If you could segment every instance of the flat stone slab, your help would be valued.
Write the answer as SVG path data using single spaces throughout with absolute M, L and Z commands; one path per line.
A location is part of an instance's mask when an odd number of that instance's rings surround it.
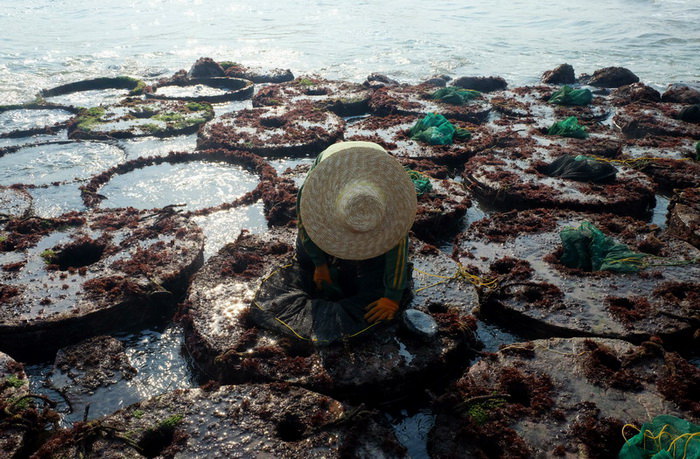
M 610 182 L 592 183 L 548 176 L 541 171 L 561 155 L 571 153 L 579 143 L 561 141 L 556 139 L 547 146 L 530 141 L 516 141 L 514 145 L 501 148 L 494 148 L 471 158 L 465 166 L 464 177 L 472 192 L 491 204 L 508 209 L 518 208 L 551 207 L 600 212 L 613 212 L 625 214 L 642 215 L 650 209 L 654 202 L 655 185 L 645 174 L 626 166 L 616 164 L 617 172 L 615 179 Z
M 484 98 L 475 99 L 463 105 L 455 105 L 431 99 L 430 95 L 439 88 L 427 84 L 420 85 L 408 85 L 386 86 L 375 90 L 369 103 L 370 112 L 381 116 L 396 115 L 424 116 L 430 113 L 441 114 L 449 119 L 455 119 L 477 124 L 483 123 L 488 117 L 491 111 L 491 104 Z
M 261 88 L 253 98 L 253 107 L 293 105 L 300 101 L 308 101 L 320 108 L 329 110 L 340 116 L 356 116 L 368 112 L 368 104 L 372 92 L 361 84 L 342 81 L 334 81 L 312 76 L 301 76 L 290 82 L 270 85 Z
M 250 98 L 254 90 L 253 82 L 242 78 L 220 77 L 202 78 L 177 79 L 159 84 L 154 85 L 145 94 L 148 99 L 181 100 L 214 103 L 219 103 Z
M 700 249 L 700 188 L 688 188 L 674 195 L 670 202 L 668 214 L 668 231 L 675 236 L 687 241 Z
M 364 410 L 356 411 L 336 400 L 301 388 L 278 384 L 226 386 L 216 389 L 179 390 L 133 405 L 105 418 L 60 434 L 49 440 L 37 454 L 50 456 L 73 457 L 83 453 L 83 457 L 261 457 L 369 457 L 386 458 L 407 457 L 405 449 L 398 443 L 390 427 L 382 415 Z M 100 435 L 105 431 L 112 431 L 112 435 Z M 126 443 L 122 436 L 131 439 Z
M 493 134 L 486 126 L 463 122 L 452 123 L 457 127 L 468 129 L 472 134 L 472 138 L 464 141 L 456 140 L 452 145 L 430 145 L 410 139 L 410 129 L 423 117 L 412 115 L 390 115 L 385 117 L 372 116 L 347 125 L 344 136 L 345 140 L 371 141 L 380 144 L 393 155 L 400 158 L 421 159 L 431 160 L 440 163 L 456 163 L 460 164 L 469 157 L 493 145 L 494 141 Z
M 264 156 L 302 156 L 312 154 L 317 154 L 342 137 L 345 124 L 341 118 L 329 111 L 318 109 L 312 102 L 302 101 L 292 105 L 267 107 L 248 109 L 226 114 L 208 123 L 199 131 L 197 145 L 198 149 L 221 148 L 248 151 Z
M 0 283 L 2 290 L 0 297 L 0 349 L 13 355 L 35 358 L 48 355 L 58 348 L 94 335 L 132 328 L 165 316 L 187 287 L 189 277 L 202 263 L 203 238 L 201 230 L 181 216 L 170 212 L 141 212 L 134 209 L 111 209 L 82 214 L 74 213 L 51 219 L 32 218 L 23 220 L 12 220 L 5 224 L 3 233 L 5 237 L 0 244 Z
M 0 216 L 3 218 L 20 218 L 25 217 L 29 214 L 32 204 L 32 196 L 23 189 L 0 186 Z
M 675 340 L 684 347 L 697 328 L 700 311 L 700 264 L 682 264 L 700 257 L 700 251 L 692 245 L 663 233 L 643 222 L 610 214 L 584 214 L 536 209 L 528 211 L 502 213 L 473 223 L 469 229 L 458 237 L 459 260 L 487 277 L 500 276 L 498 288 L 491 294 L 483 298 L 480 313 L 513 328 L 517 328 L 530 337 L 565 336 L 599 336 L 639 341 L 656 335 Z M 591 222 L 607 235 L 636 251 L 660 257 L 646 259 L 651 265 L 681 262 L 680 266 L 651 266 L 636 273 L 590 272 L 568 268 L 559 262 L 562 250 L 559 232 L 567 227 L 577 227 L 584 221 Z
M 192 282 L 184 315 L 186 346 L 197 365 L 210 377 L 226 383 L 250 381 L 280 381 L 293 383 L 324 392 L 352 397 L 375 398 L 413 391 L 435 380 L 434 375 L 445 371 L 451 365 L 465 364 L 468 359 L 467 345 L 476 345 L 472 334 L 475 324 L 468 315 L 477 301 L 476 291 L 472 285 L 451 281 L 417 292 L 409 306 L 431 315 L 439 325 L 438 336 L 429 343 L 402 331 L 396 321 L 380 325 L 343 345 L 316 347 L 308 341 L 285 336 L 255 327 L 248 316 L 255 292 L 263 279 L 288 262 L 292 256 L 296 231 L 277 230 L 260 235 L 244 234 L 209 260 Z M 426 246 L 423 253 L 416 253 L 411 259 L 414 264 L 414 287 L 427 286 L 446 279 L 420 274 L 417 270 L 439 276 L 452 276 L 457 268 L 455 263 L 435 249 Z
M 128 138 L 148 136 L 163 137 L 169 137 L 197 132 L 200 126 L 214 117 L 213 109 L 210 104 L 200 102 L 175 100 L 150 100 L 128 99 L 120 104 L 96 107 L 84 110 L 72 121 L 69 127 L 69 137 L 75 139 L 97 139 Z
M 580 121 L 599 121 L 608 118 L 612 113 L 612 107 L 606 97 L 595 96 L 590 104 L 583 106 L 567 106 L 548 103 L 553 93 L 561 88 L 557 86 L 547 85 L 536 85 L 516 88 L 490 93 L 487 98 L 495 111 L 503 115 L 519 118 L 530 118 L 530 123 L 538 127 L 548 127 L 556 121 L 562 120 L 574 115 Z
M 23 365 L 19 363 L 6 354 L 0 352 L 0 402 L 5 410 L 9 410 L 10 413 L 20 414 L 23 410 L 19 405 L 21 397 L 29 395 L 29 382 L 25 373 Z M 10 422 L 8 423 L 4 422 L 0 427 L 0 453 L 5 457 L 13 457 L 21 451 L 25 441 L 27 429 L 20 424 L 14 425 Z M 7 415 L 3 413 L 3 419 Z
M 619 109 L 614 117 L 613 122 L 627 138 L 641 138 L 647 136 L 687 137 L 695 139 L 700 138 L 700 125 L 676 119 L 684 105 L 672 103 L 634 103 Z
M 631 166 L 648 175 L 661 187 L 667 190 L 681 188 L 700 187 L 700 162 L 695 159 L 696 152 L 695 147 L 696 141 L 690 138 L 676 137 L 659 137 L 655 136 L 629 140 L 622 149 L 618 159 L 625 161 Z
M 625 440 L 621 434 L 624 424 L 641 425 L 662 414 L 674 415 L 696 423 L 700 417 L 700 405 L 691 390 L 700 383 L 700 370 L 675 353 L 667 353 L 658 343 L 646 342 L 638 346 L 619 340 L 574 338 L 568 339 L 555 338 L 505 346 L 497 353 L 486 357 L 469 369 L 442 400 L 442 406 L 429 437 L 429 452 L 434 457 L 616 457 Z M 624 432 L 628 439 L 638 432 L 628 427 Z
M 225 70 L 226 77 L 227 76 L 246 79 L 254 82 L 255 83 L 281 83 L 293 80 L 294 78 L 293 73 L 288 69 L 282 69 L 278 68 L 270 69 L 265 69 L 246 66 L 239 63 L 229 62 L 219 62 Z

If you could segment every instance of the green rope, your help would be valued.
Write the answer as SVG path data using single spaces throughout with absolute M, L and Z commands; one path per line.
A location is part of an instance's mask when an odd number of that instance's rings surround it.
M 428 176 L 418 171 L 412 170 L 406 167 L 406 170 L 413 183 L 418 197 L 423 196 L 423 195 L 432 191 L 432 185 Z

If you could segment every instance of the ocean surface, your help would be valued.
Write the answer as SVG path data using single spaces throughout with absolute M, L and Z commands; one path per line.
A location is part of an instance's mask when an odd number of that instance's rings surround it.
M 439 73 L 455 76 L 476 75 L 502 75 L 513 85 L 536 82 L 542 72 L 564 62 L 572 64 L 577 73 L 588 73 L 605 66 L 625 66 L 634 72 L 646 83 L 661 89 L 674 82 L 698 82 L 700 73 L 700 0 L 594 0 L 586 2 L 567 2 L 548 0 L 494 0 L 490 2 L 391 0 L 309 0 L 305 1 L 261 0 L 101 0 L 95 3 L 76 0 L 0 0 L 0 104 L 19 103 L 32 99 L 38 90 L 67 82 L 100 76 L 129 75 L 148 79 L 169 75 L 180 68 L 188 68 L 199 57 L 236 61 L 251 66 L 290 68 L 295 74 L 316 73 L 327 77 L 361 81 L 371 72 L 382 72 L 402 81 L 413 82 Z

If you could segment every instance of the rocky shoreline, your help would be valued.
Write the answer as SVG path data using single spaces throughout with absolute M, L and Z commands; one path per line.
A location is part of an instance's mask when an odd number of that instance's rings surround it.
M 700 316 L 700 89 L 672 83 L 662 94 L 642 83 L 630 70 L 612 66 L 578 78 L 569 64 L 544 72 L 538 85 L 512 88 L 504 78 L 437 75 L 420 84 L 404 85 L 385 75 L 372 74 L 362 83 L 332 81 L 316 75 L 295 76 L 287 69 L 251 69 L 241 64 L 201 58 L 189 69 L 152 83 L 128 77 L 92 79 L 43 90 L 28 104 L 0 107 L 0 327 L 0 450 L 6 457 L 152 457 L 231 456 L 408 457 L 415 453 L 400 442 L 385 413 L 418 404 L 433 414 L 431 429 L 423 432 L 430 457 L 611 457 L 625 444 L 620 429 L 667 413 L 698 423 Z M 436 325 L 429 333 L 418 333 L 405 316 L 342 344 L 324 347 L 257 328 L 249 317 L 258 286 L 291 260 L 294 245 L 296 192 L 314 156 L 341 139 L 376 141 L 427 184 L 418 199 L 418 217 L 412 229 L 413 294 L 408 310 L 419 311 Z M 193 196 L 174 177 L 168 205 L 154 209 L 109 209 L 109 182 L 119 176 L 147 182 L 146 168 L 167 163 L 180 165 L 193 177 L 204 162 L 240 168 L 257 182 L 253 188 L 204 207 L 182 209 Z M 130 393 L 128 407 L 104 399 L 129 390 L 138 372 L 118 333 L 146 329 L 153 324 L 170 324 L 182 331 L 182 345 L 198 387 Z M 560 232 L 586 221 L 639 254 L 644 261 L 635 272 L 590 271 L 563 266 Z M 600 182 L 552 175 L 550 165 L 563 156 L 583 158 L 615 172 Z M 427 143 L 409 131 L 429 113 L 439 114 L 462 135 L 442 144 Z M 261 208 L 254 233 L 230 228 L 230 213 L 254 208 Z M 485 323 L 516 334 L 516 343 L 483 343 L 479 331 Z M 30 383 L 23 367 L 55 358 L 45 378 Z M 557 136 L 555 124 L 574 118 L 576 129 Z M 84 409 L 83 421 L 66 426 L 60 419 Z M 573 90 L 590 99 L 581 106 L 564 97 Z M 45 215 L 37 202 L 53 202 L 58 208 Z

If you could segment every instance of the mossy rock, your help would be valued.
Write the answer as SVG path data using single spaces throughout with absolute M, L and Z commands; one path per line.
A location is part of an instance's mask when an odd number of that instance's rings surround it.
M 95 107 L 83 110 L 77 117 L 72 120 L 69 129 L 69 137 L 75 139 L 98 139 L 127 138 L 147 136 L 168 137 L 196 132 L 200 126 L 214 117 L 213 108 L 207 103 L 178 101 L 174 100 L 129 100 L 120 104 L 103 107 Z

